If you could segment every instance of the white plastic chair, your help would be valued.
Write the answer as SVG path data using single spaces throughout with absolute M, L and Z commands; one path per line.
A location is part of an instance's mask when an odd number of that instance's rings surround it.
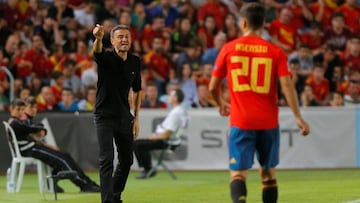
M 12 128 L 6 121 L 3 121 L 8 142 L 12 157 L 11 170 L 11 176 L 10 174 L 11 181 L 15 183 L 15 187 L 15 192 L 20 192 L 26 165 L 36 164 L 37 168 L 38 179 L 39 185 L 39 189 L 40 193 L 44 193 L 46 188 L 46 183 L 45 164 L 40 161 L 40 160 L 30 157 L 23 157 L 20 152 L 17 139 L 13 129 Z M 17 181 L 15 182 L 15 179 L 17 175 Z

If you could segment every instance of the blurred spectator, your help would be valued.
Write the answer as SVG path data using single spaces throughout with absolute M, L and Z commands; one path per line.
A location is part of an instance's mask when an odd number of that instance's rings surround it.
M 335 49 L 339 51 L 343 51 L 345 48 L 347 39 L 351 37 L 351 31 L 347 28 L 346 27 L 343 14 L 339 12 L 335 12 L 337 13 L 334 13 L 331 19 L 331 24 L 330 28 L 326 29 L 325 32 L 324 39 L 327 44 L 331 44 Z
M 306 29 L 307 24 L 313 20 L 313 16 L 309 8 L 308 9 L 308 5 L 306 5 L 305 0 L 289 0 L 287 8 L 291 11 L 292 15 L 292 17 L 290 23 L 291 25 L 297 32 L 302 30 Z
M 104 28 L 104 36 L 102 41 L 103 43 L 103 48 L 106 49 L 111 49 L 112 47 L 111 41 L 110 38 L 110 33 L 112 29 L 115 25 L 114 20 L 112 19 L 105 19 L 102 23 L 102 24 Z M 105 0 L 108 1 L 114 1 L 112 0 Z
M 355 70 L 354 71 L 350 71 L 346 76 L 346 80 L 343 81 L 338 87 L 336 91 L 338 91 L 344 93 L 344 95 L 349 93 L 349 87 L 350 81 L 353 81 L 355 83 L 360 83 L 360 72 Z
M 4 20 L 3 15 L 0 9 L 0 47 L 4 47 L 5 43 L 8 38 L 12 33 L 12 31 L 7 27 L 7 23 L 5 19 Z
M 170 28 L 174 28 L 175 26 L 175 21 L 179 18 L 179 14 L 177 10 L 171 6 L 171 1 L 169 0 L 159 0 L 159 4 L 153 7 L 150 11 L 150 18 L 160 15 L 164 15 L 165 22 L 165 26 Z
M 38 110 L 40 112 L 46 111 L 50 111 L 53 110 L 54 106 L 56 103 L 53 93 L 50 87 L 48 86 L 43 86 L 41 89 L 40 95 L 39 93 L 36 98 Z
M 131 14 L 131 26 L 135 28 L 137 31 L 138 36 L 141 37 L 142 32 L 146 24 L 146 13 L 144 4 L 141 2 L 136 2 L 134 6 L 133 12 Z
M 85 70 L 89 69 L 92 65 L 92 57 L 88 52 L 88 46 L 86 42 L 81 40 L 78 40 L 77 42 L 76 51 L 75 53 L 71 53 L 69 57 L 70 58 L 76 62 L 76 75 L 80 77 Z
M 67 111 L 78 111 L 79 109 L 77 102 L 77 101 L 75 98 L 74 94 L 72 90 L 68 88 L 64 88 L 62 91 L 62 98 L 60 102 L 54 107 L 56 109 L 54 110 Z
M 184 18 L 180 19 L 180 20 L 178 29 L 174 32 L 171 38 L 171 47 L 172 52 L 181 52 L 185 50 L 187 46 L 188 47 L 189 47 L 189 43 L 192 39 L 196 38 L 196 35 L 192 30 L 190 19 Z
M 58 71 L 54 71 L 52 74 L 53 84 L 51 85 L 51 89 L 53 93 L 55 100 L 56 103 L 58 103 L 60 102 L 62 97 L 62 93 L 64 81 L 64 74 L 62 72 Z
M 321 47 L 323 46 L 324 42 L 324 34 L 322 31 L 321 25 L 318 23 L 314 21 L 312 22 L 311 22 L 309 31 L 305 32 L 302 32 L 300 35 L 300 40 L 302 44 L 307 44 L 312 53 L 318 53 Z
M 215 101 L 212 99 L 208 89 L 208 86 L 204 84 L 201 84 L 197 86 L 198 101 L 199 100 L 197 105 L 195 106 L 198 108 L 204 108 L 215 107 L 216 105 Z
M 355 34 L 350 38 L 349 39 L 347 43 L 348 47 L 348 48 L 343 51 L 340 56 L 342 62 L 345 75 L 347 72 L 355 70 L 356 71 L 360 71 L 360 34 L 359 32 L 356 36 Z
M 360 86 L 359 81 L 350 81 L 348 87 L 348 92 L 344 97 L 344 105 L 347 106 L 358 106 L 360 103 Z
M 6 95 L 5 97 L 4 91 L 5 91 L 3 87 L 1 85 L 0 87 L 0 111 L 8 111 L 9 109 L 10 102 L 8 97 Z
M 63 42 L 63 38 L 60 34 L 59 27 L 59 23 L 55 20 L 50 17 L 46 17 L 43 22 L 43 23 L 34 27 L 34 34 L 40 35 L 42 38 L 44 42 L 47 49 L 50 50 L 50 47 L 54 44 L 62 44 Z
M 62 45 L 57 44 L 53 44 L 51 47 L 51 54 L 49 58 L 54 67 L 54 71 L 62 71 L 63 69 L 63 63 L 66 57 L 63 51 L 63 49 Z
M 165 20 L 163 16 L 161 15 L 157 15 L 159 16 L 153 16 L 152 21 L 152 23 L 145 26 L 142 33 L 141 41 L 141 45 L 144 53 L 146 53 L 150 51 L 151 50 L 151 46 L 152 40 L 155 36 L 163 38 L 163 46 L 166 51 L 169 50 L 170 46 L 170 37 L 165 29 Z
M 293 82 L 294 82 L 295 87 L 298 94 L 299 97 L 304 88 L 305 84 L 305 80 L 306 80 L 308 76 L 300 74 L 300 61 L 296 58 L 289 61 L 289 69 L 291 73 L 292 78 L 291 76 Z
M 50 79 L 54 66 L 51 62 L 48 57 L 48 52 L 40 35 L 34 35 L 32 38 L 32 48 L 28 51 L 25 53 L 24 60 L 28 61 L 32 64 L 27 68 L 37 75 L 37 76 L 41 78 L 43 83 L 49 85 L 50 83 Z M 30 75 L 30 72 L 26 72 L 28 73 L 22 75 L 26 76 L 26 77 Z M 25 67 L 22 69 L 25 70 Z
M 30 96 L 31 96 L 31 90 L 29 88 L 25 87 L 24 87 L 19 91 L 19 95 L 18 93 L 17 98 L 18 98 L 24 101 Z
M 323 67 L 325 67 L 325 78 L 329 81 L 330 85 L 330 91 L 332 92 L 336 90 L 338 86 L 342 79 L 341 63 L 340 58 L 335 49 L 332 45 L 326 45 L 325 49 L 321 52 L 313 57 L 314 63 L 317 64 L 322 64 Z
M 342 13 L 344 16 L 345 23 L 347 27 L 348 28 L 352 31 L 356 31 L 355 30 L 358 25 L 358 20 L 360 17 L 360 11 L 358 6 L 356 2 L 356 0 L 345 0 L 345 3 L 344 3 L 337 8 L 336 11 Z
M 330 106 L 335 107 L 344 106 L 344 94 L 341 92 L 334 92 L 332 96 L 332 98 L 330 102 Z
M 265 28 L 269 28 L 271 22 L 275 20 L 276 20 L 277 16 L 277 9 L 274 4 L 273 2 L 275 2 L 272 0 L 264 0 L 265 12 Z M 238 19 L 240 22 L 239 16 Z
M 93 61 L 92 60 L 92 64 L 91 68 L 90 68 L 83 72 L 83 74 L 81 76 L 81 82 L 83 87 L 86 88 L 92 86 L 96 87 L 98 78 L 97 71 L 97 64 Z
M 140 44 L 140 38 L 136 27 L 132 27 L 131 23 L 132 23 L 131 15 L 130 11 L 124 10 L 122 11 L 121 11 L 119 19 L 119 24 L 126 25 L 129 27 L 131 35 L 131 42 L 132 48 L 131 46 L 132 52 L 139 54 L 142 53 L 141 47 Z
M 194 40 L 191 40 L 189 43 L 189 47 L 187 47 L 185 51 L 180 53 L 178 58 L 176 61 L 176 68 L 177 70 L 181 69 L 182 64 L 186 63 L 190 64 L 190 66 L 193 72 L 199 71 L 201 63 L 201 45 L 198 41 Z
M 327 5 L 326 0 L 318 0 L 316 1 L 310 5 L 310 9 L 311 11 L 314 15 L 314 20 L 322 25 L 322 28 L 326 29 L 330 28 L 331 24 L 331 18 L 333 14 L 334 10 L 330 7 Z
M 161 94 L 165 93 L 165 87 L 167 82 L 175 76 L 175 72 L 171 59 L 166 55 L 166 51 L 164 48 L 163 43 L 163 39 L 160 37 L 155 36 L 153 39 L 152 44 L 153 49 L 152 50 L 151 55 L 147 58 L 149 59 L 146 64 L 146 69 L 148 69 L 152 80 L 156 83 L 158 88 L 159 94 Z
M 315 97 L 316 102 L 321 106 L 325 106 L 329 105 L 330 91 L 329 81 L 324 77 L 325 70 L 323 69 L 325 68 L 320 65 L 314 65 L 312 75 L 309 76 L 306 81 L 306 84 L 311 86 L 312 88 L 313 93 Z
M 196 74 L 198 75 L 193 75 L 193 77 L 197 85 L 203 84 L 208 85 L 209 85 L 212 71 L 213 69 L 213 64 L 204 64 L 200 67 L 200 71 Z
M 18 30 L 21 26 L 21 20 L 24 20 L 20 18 L 21 16 L 20 10 L 19 10 L 18 6 L 19 0 L 7 0 L 6 3 L 3 4 L 2 3 L 0 12 L 2 13 L 4 19 L 7 23 L 6 24 L 8 28 L 12 31 L 14 31 Z
M 201 58 L 201 63 L 204 64 L 214 64 L 217 56 L 222 46 L 226 43 L 227 39 L 225 34 L 223 32 L 219 32 L 214 39 L 214 47 L 206 50 L 205 51 Z
M 25 43 L 21 42 L 20 41 L 19 48 L 19 53 L 16 58 L 15 60 L 16 74 L 16 78 L 25 79 L 29 76 L 31 71 L 29 67 L 31 67 L 31 62 L 25 59 L 25 55 L 29 49 Z
M 269 27 L 269 32 L 271 36 L 271 42 L 283 49 L 286 53 L 291 53 L 296 48 L 297 44 L 297 33 L 296 28 L 295 28 L 291 25 L 291 21 L 293 17 L 293 15 L 291 11 L 287 8 L 282 8 L 279 15 L 278 19 L 272 21 Z
M 243 4 L 244 4 L 244 0 L 222 0 L 222 2 L 226 4 L 229 9 L 230 12 L 233 13 L 238 20 L 239 22 L 240 20 L 240 10 Z
M 317 100 L 315 95 L 313 91 L 313 89 L 311 85 L 305 85 L 303 92 L 301 94 L 301 105 L 305 107 L 308 106 L 318 106 L 320 105 L 318 100 Z
M 103 5 L 98 5 L 98 6 L 95 12 L 95 22 L 98 24 L 102 24 L 106 19 L 110 19 L 114 22 L 116 22 L 119 15 L 119 7 L 116 6 L 116 0 L 104 0 L 103 3 Z
M 306 76 L 308 76 L 311 74 L 313 66 L 314 66 L 313 61 L 312 55 L 310 50 L 307 44 L 300 44 L 299 48 L 296 51 L 289 55 L 288 60 L 289 61 L 293 60 L 294 59 L 298 59 L 300 63 L 300 67 L 299 74 Z
M 82 97 L 82 89 L 81 82 L 80 78 L 76 75 L 75 74 L 76 61 L 73 61 L 75 60 L 69 58 L 65 60 L 64 65 L 63 73 L 64 77 L 63 87 L 69 89 L 71 89 L 75 97 Z
M 241 33 L 240 29 L 238 25 L 238 22 L 235 15 L 231 13 L 228 13 L 225 17 L 224 22 L 224 26 L 222 30 L 226 35 L 226 37 L 228 42 L 233 40 L 239 37 Z
M 206 15 L 204 21 L 204 25 L 200 27 L 199 28 L 197 32 L 197 36 L 199 40 L 201 43 L 203 50 L 207 50 L 208 48 L 212 48 L 214 45 L 214 39 L 217 32 L 216 23 L 215 25 L 215 20 L 214 16 L 210 15 Z
M 150 82 L 146 85 L 145 90 L 144 98 L 141 104 L 141 108 L 167 108 L 166 103 L 163 102 L 159 100 L 158 89 L 156 84 L 151 82 Z
M 74 20 L 74 12 L 72 8 L 68 6 L 68 0 L 54 0 L 54 4 L 48 9 L 48 16 L 56 21 L 60 24 L 65 24 L 65 22 L 70 22 L 68 21 Z
M 24 22 L 24 23 L 21 30 L 19 31 L 19 35 L 22 42 L 26 44 L 28 48 L 31 48 L 32 44 L 31 39 L 33 35 L 34 27 L 33 23 L 30 19 L 26 19 Z
M 193 79 L 192 77 L 192 73 L 193 71 L 191 65 L 188 63 L 183 63 L 178 71 L 176 80 L 177 79 L 178 80 L 180 87 L 180 88 L 184 93 L 185 98 L 183 102 L 185 107 L 187 108 L 196 107 L 199 101 L 198 99 L 196 83 Z
M 35 95 L 36 97 L 39 93 L 40 94 L 42 88 L 42 84 L 41 79 L 34 74 L 32 74 L 30 78 L 27 82 L 27 87 L 29 87 L 31 91 L 31 95 L 33 96 Z
M 197 8 L 193 5 L 193 1 L 191 0 L 177 0 L 177 2 L 173 4 L 173 8 L 174 6 L 178 11 L 181 19 L 182 18 L 188 18 L 191 22 L 192 24 L 196 24 L 197 22 L 197 15 L 196 17 Z
M 20 39 L 18 35 L 16 34 L 11 34 L 7 39 L 5 45 L 5 47 L 3 47 L 2 52 L 3 52 L 2 65 L 6 66 L 14 75 L 16 75 L 14 66 L 15 64 L 15 60 L 19 53 L 18 49 L 20 41 Z
M 224 20 L 226 15 L 230 12 L 228 8 L 224 3 L 219 0 L 207 0 L 204 2 L 198 7 L 197 18 L 199 26 L 203 26 L 204 24 L 205 15 L 206 16 L 210 15 L 214 16 L 217 29 L 219 30 L 223 28 L 224 26 Z
M 91 31 L 95 25 L 95 14 L 96 4 L 94 0 L 85 0 L 84 2 L 84 6 L 83 8 L 75 9 L 74 11 L 74 15 L 77 22 L 82 26 L 86 28 L 86 30 Z
M 84 111 L 93 111 L 95 106 L 96 98 L 96 88 L 94 86 L 90 86 L 85 89 L 85 98 L 80 101 L 79 100 L 78 106 L 79 110 Z

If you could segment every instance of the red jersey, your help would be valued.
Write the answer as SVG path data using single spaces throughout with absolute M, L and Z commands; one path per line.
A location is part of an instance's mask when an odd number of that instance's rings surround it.
M 329 82 L 328 80 L 324 78 L 319 82 L 317 83 L 312 76 L 308 76 L 310 77 L 306 80 L 306 84 L 310 85 L 312 87 L 313 91 L 314 94 L 317 100 L 322 101 L 330 94 L 330 89 Z
M 33 65 L 32 68 L 32 72 L 36 73 L 37 76 L 41 78 L 49 78 L 53 70 L 54 66 L 51 61 L 38 51 L 37 51 L 33 48 L 32 48 L 25 53 L 24 60 L 30 61 Z
M 323 29 L 328 29 L 331 25 L 331 18 L 333 14 L 333 10 L 330 7 L 326 6 L 324 8 L 323 15 L 321 23 L 322 23 Z M 313 14 L 317 14 L 319 12 L 320 8 L 320 6 L 318 2 L 311 4 L 310 9 Z
M 343 3 L 337 10 L 337 11 L 342 13 L 343 14 L 345 19 L 345 23 L 351 31 L 354 31 L 358 25 L 358 20 L 360 17 L 360 12 L 355 8 L 350 7 L 347 3 Z
M 216 60 L 214 69 L 212 73 L 213 77 L 223 78 L 227 76 L 227 80 L 230 96 L 231 111 L 230 116 L 230 125 L 249 130 L 271 129 L 278 126 L 278 117 L 277 92 L 278 78 L 284 76 L 291 76 L 287 64 L 287 57 L 281 49 L 266 41 L 258 37 L 252 36 L 245 36 L 225 44 L 221 50 Z
M 199 5 L 197 16 L 198 21 L 204 20 L 207 15 L 211 15 L 214 16 L 215 21 L 217 29 L 222 29 L 224 25 L 224 20 L 226 15 L 230 13 L 230 12 L 227 6 L 223 2 L 219 1 L 220 2 L 204 2 L 200 7 Z
M 269 28 L 269 32 L 271 36 L 277 36 L 279 42 L 281 42 L 281 43 L 289 46 L 293 49 L 295 49 L 296 42 L 295 44 L 295 42 L 297 33 L 295 28 L 290 24 L 284 24 L 278 20 L 273 20 L 275 21 L 272 21 Z

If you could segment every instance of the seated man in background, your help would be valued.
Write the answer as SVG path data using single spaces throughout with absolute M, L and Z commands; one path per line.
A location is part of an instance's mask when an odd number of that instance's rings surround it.
M 20 152 L 23 156 L 28 157 L 32 157 L 38 159 L 42 161 L 53 168 L 52 174 L 54 175 L 61 171 L 75 171 L 77 172 L 76 176 L 68 177 L 72 182 L 80 188 L 81 192 L 100 192 L 100 187 L 87 176 L 85 174 L 71 157 L 67 154 L 57 150 L 44 144 L 40 141 L 36 141 L 31 137 L 43 138 L 46 134 L 46 130 L 40 125 L 30 125 L 31 119 L 36 113 L 36 108 L 37 106 L 35 98 L 29 97 L 25 106 L 25 102 L 19 99 L 15 99 L 11 104 L 10 109 L 11 116 L 8 122 L 13 129 L 16 135 L 19 144 Z M 27 120 L 22 120 L 24 113 L 25 107 L 27 107 L 27 115 L 29 115 Z M 56 189 L 59 192 L 63 192 L 63 190 L 57 186 Z
M 144 139 L 139 139 L 135 141 L 134 146 L 135 154 L 138 161 L 139 166 L 144 168 L 143 172 L 136 178 L 139 179 L 143 179 L 147 178 L 147 175 L 152 168 L 151 153 L 152 150 L 163 149 L 167 147 L 167 142 L 171 137 L 171 136 L 176 134 L 177 130 L 182 127 L 184 120 L 187 119 L 187 113 L 185 109 L 180 105 L 184 98 L 184 93 L 179 89 L 170 92 L 168 100 L 172 107 L 172 109 L 163 121 L 156 128 L 155 134 L 151 135 Z M 156 170 L 149 176 L 152 177 L 156 175 Z

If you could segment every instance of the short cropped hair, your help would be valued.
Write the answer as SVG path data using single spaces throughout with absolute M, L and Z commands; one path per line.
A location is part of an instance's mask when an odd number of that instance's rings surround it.
M 249 25 L 250 28 L 256 30 L 262 27 L 264 23 L 265 19 L 265 8 L 261 3 L 253 2 L 251 3 L 247 3 L 243 6 L 242 7 L 240 11 L 240 16 L 244 18 L 248 21 Z
M 113 28 L 112 29 L 110 33 L 110 37 L 113 38 L 114 37 L 114 33 L 118 30 L 126 30 L 130 31 L 129 27 L 125 25 L 118 25 Z
M 37 102 L 34 96 L 29 96 L 29 97 L 25 99 L 25 104 L 27 105 L 31 105 L 32 106 L 37 104 Z
M 183 103 L 182 102 L 184 99 L 184 94 L 182 90 L 181 89 L 177 89 L 173 91 L 175 91 L 176 98 L 177 96 L 177 100 L 179 103 Z
M 15 99 L 11 102 L 11 107 L 13 108 L 21 106 L 25 106 L 25 102 L 22 100 L 17 98 Z

